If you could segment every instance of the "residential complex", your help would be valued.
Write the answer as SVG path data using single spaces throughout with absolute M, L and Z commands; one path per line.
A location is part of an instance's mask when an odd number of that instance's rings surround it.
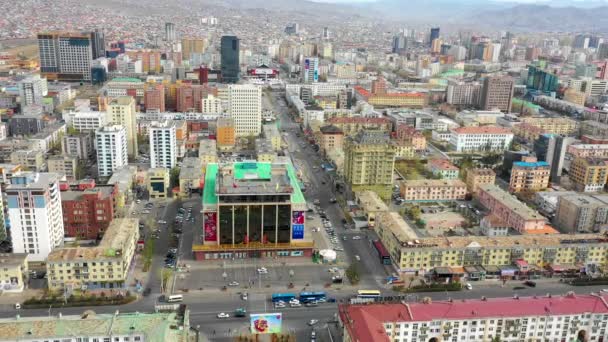
M 134 158 L 138 156 L 137 131 L 137 127 L 135 105 L 135 99 L 130 96 L 122 96 L 110 101 L 107 106 L 108 123 L 114 125 L 120 125 L 124 127 L 126 135 L 128 150 L 128 156 Z
M 90 290 L 102 288 L 114 288 L 119 289 L 125 286 L 131 263 L 135 254 L 136 246 L 139 236 L 138 219 L 130 218 L 120 218 L 113 221 L 107 228 L 99 245 L 92 247 L 74 247 L 57 249 L 49 254 L 46 265 L 48 277 L 48 285 L 50 290 L 62 290 L 85 289 Z
M 537 212 L 527 206 L 508 193 L 502 190 L 498 186 L 491 184 L 479 186 L 478 195 L 479 202 L 490 212 L 504 222 L 505 225 L 514 229 L 521 233 L 532 233 L 536 230 L 543 231 L 546 225 L 545 218 Z
M 255 85 L 247 84 L 245 85 L 231 85 L 228 89 L 228 97 L 230 105 L 229 112 L 234 123 L 236 137 L 245 136 L 258 136 L 261 132 L 262 121 L 261 114 L 261 108 L 262 88 Z
M 570 163 L 569 176 L 570 180 L 578 191 L 589 192 L 594 192 L 601 191 L 606 185 L 608 178 L 608 161 L 601 159 L 577 157 Z
M 391 142 L 387 133 L 380 131 L 361 131 L 355 136 L 345 138 L 343 149 L 344 149 L 344 176 L 347 182 L 354 186 L 375 186 L 373 185 L 390 186 L 393 182 L 393 175 L 395 155 L 395 149 Z
M 106 126 L 99 129 L 95 132 L 96 139 L 98 172 L 100 177 L 110 177 L 114 171 L 128 165 L 128 147 L 126 129 L 120 125 L 114 125 L 112 126 Z
M 511 110 L 511 105 L 514 89 L 514 82 L 512 78 L 508 77 L 486 77 L 483 83 L 483 87 L 481 91 L 481 109 L 486 110 L 498 109 L 504 112 L 509 113 Z
M 519 121 L 538 127 L 545 133 L 561 135 L 569 136 L 571 135 L 575 135 L 578 133 L 579 127 L 578 121 L 572 119 L 566 118 L 527 117 L 521 117 Z
M 539 339 L 553 341 L 600 341 L 605 336 L 606 330 L 603 322 L 608 318 L 607 297 L 602 294 L 580 295 L 570 293 L 564 296 L 545 296 L 459 300 L 389 303 L 354 305 L 343 304 L 339 306 L 339 319 L 345 341 L 405 342 L 414 341 L 490 341 L 494 340 L 509 341 L 523 341 Z
M 338 127 L 344 134 L 345 136 L 349 136 L 354 135 L 361 131 L 366 130 L 371 131 L 375 130 L 385 132 L 391 131 L 391 123 L 389 119 L 383 117 L 377 118 L 355 117 L 335 117 L 328 120 L 327 121 L 328 124 Z
M 457 179 L 441 180 L 433 180 L 423 179 L 421 180 L 409 180 L 403 181 L 399 184 L 401 197 L 407 202 L 424 202 L 445 201 L 464 200 L 467 191 L 465 183 Z
M 535 157 L 527 157 L 522 161 L 514 162 L 511 171 L 511 175 L 509 187 L 509 191 L 514 193 L 525 192 L 533 192 L 543 190 L 549 186 L 550 164 L 544 161 L 537 161 Z
M 452 164 L 449 160 L 443 159 L 432 159 L 427 162 L 427 167 L 432 174 L 437 177 L 448 180 L 458 179 L 459 175 L 459 168 Z
M 426 150 L 427 146 L 426 138 L 421 132 L 417 131 L 414 127 L 404 124 L 399 124 L 395 130 L 395 137 L 397 140 L 409 145 L 413 146 L 415 151 L 422 151 Z
M 495 172 L 491 169 L 474 168 L 476 169 L 470 169 L 466 171 L 466 183 L 468 192 L 474 195 L 476 195 L 479 186 L 487 184 L 494 184 L 496 176 Z
M 7 208 L 8 218 L 11 224 L 12 247 L 15 253 L 27 253 L 30 261 L 38 262 L 44 261 L 51 252 L 63 244 L 64 230 L 59 181 L 57 174 L 47 173 L 24 172 L 13 175 L 10 185 L 6 186 Z
M 0 287 L 2 291 L 7 293 L 16 292 L 21 292 L 25 289 L 29 279 L 28 264 L 28 253 L 0 253 L 0 268 L 3 270 L 0 273 Z
M 169 120 L 162 122 L 154 122 L 149 129 L 150 159 L 151 168 L 166 168 L 170 169 L 176 166 L 177 160 L 176 126 L 174 121 Z
M 65 176 L 66 180 L 70 181 L 74 181 L 83 176 L 84 175 L 77 175 L 80 169 L 78 160 L 76 157 L 64 156 L 52 156 L 47 159 L 47 164 L 48 172 L 55 173 L 60 175 Z
M 235 135 L 235 127 L 234 120 L 230 118 L 218 118 L 216 126 L 216 135 L 217 145 L 219 149 L 229 149 L 234 147 L 236 142 Z
M 88 133 L 82 133 L 78 134 L 67 134 L 62 137 L 61 146 L 62 154 L 73 157 L 75 157 L 81 160 L 87 160 L 94 155 L 95 151 L 93 146 L 94 144 L 94 139 L 92 135 Z
M 71 237 L 87 240 L 95 240 L 101 238 L 106 230 L 117 214 L 117 207 L 118 187 L 115 185 L 97 185 L 92 181 L 84 181 L 71 185 L 66 185 L 67 189 L 61 191 L 61 201 L 65 235 Z
M 608 144 L 572 144 L 567 147 L 567 153 L 574 158 L 578 157 L 585 158 L 593 158 L 608 159 Z
M 506 129 L 496 126 L 482 126 L 478 127 L 462 127 L 451 130 L 450 145 L 457 152 L 480 152 L 503 151 L 509 148 L 514 136 L 512 132 Z
M 52 81 L 91 81 L 91 61 L 95 58 L 92 39 L 96 32 L 47 32 L 38 34 L 37 38 L 40 56 L 40 70 L 43 76 Z
M 344 132 L 338 127 L 333 125 L 321 126 L 319 132 L 320 137 L 319 141 L 320 149 L 326 156 L 329 151 L 339 150 L 343 150 L 344 138 Z
M 555 214 L 555 224 L 565 233 L 580 233 L 599 232 L 608 222 L 608 196 L 602 195 L 570 194 L 572 195 L 560 196 L 558 199 Z

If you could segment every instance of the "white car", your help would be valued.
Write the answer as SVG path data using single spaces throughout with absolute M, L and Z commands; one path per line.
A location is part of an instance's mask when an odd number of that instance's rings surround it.
M 294 298 L 295 299 L 292 299 L 288 302 L 291 304 L 299 304 L 300 302 L 299 300 Z
M 157 223 L 160 224 L 165 224 L 168 223 L 164 220 L 158 220 Z
M 299 302 L 297 303 L 290 303 L 290 307 L 300 307 L 303 305 L 299 303 Z
M 227 285 L 232 286 L 239 286 L 240 284 L 238 282 L 234 281 L 231 282 Z
M 224 312 L 220 313 L 217 316 L 217 318 L 223 319 L 226 318 L 230 318 L 230 315 L 226 313 L 222 313 Z
M 353 235 L 352 240 L 360 240 L 361 238 L 361 237 L 357 235 L 358 236 L 354 236 Z
M 359 255 L 355 255 L 355 259 L 358 261 L 360 261 L 360 256 Z
M 318 323 L 318 320 L 316 319 L 311 319 L 308 323 L 308 325 L 312 326 Z
M 273 307 L 278 308 L 284 308 L 287 306 L 283 303 L 275 303 L 275 306 Z
M 267 274 L 268 272 L 268 270 L 264 267 L 260 267 L 262 268 L 258 268 L 257 271 L 260 274 Z

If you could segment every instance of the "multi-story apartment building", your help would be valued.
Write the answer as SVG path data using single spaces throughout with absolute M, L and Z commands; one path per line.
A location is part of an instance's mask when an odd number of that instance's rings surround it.
M 107 113 L 103 112 L 69 112 L 62 115 L 67 125 L 70 126 L 76 130 L 82 132 L 87 132 L 94 131 L 101 127 L 105 126 L 108 122 Z
M 139 235 L 138 219 L 132 218 L 121 218 L 113 221 L 106 230 L 104 236 L 98 245 L 94 247 L 83 247 L 61 248 L 54 251 L 49 254 L 46 265 L 48 277 L 48 288 L 53 291 L 70 291 L 74 289 L 83 289 L 90 290 L 107 288 L 122 289 L 127 287 L 127 276 L 134 256 Z
M 92 36 L 95 32 L 49 32 L 37 34 L 40 59 L 40 68 L 42 76 L 49 80 L 70 81 L 91 81 L 91 63 L 94 58 Z
M 201 112 L 204 114 L 215 114 L 222 113 L 223 111 L 222 100 L 212 94 L 208 94 L 206 98 L 202 99 L 202 105 Z
M 272 146 L 275 151 L 280 151 L 281 149 L 282 141 L 282 137 L 280 133 L 276 124 L 264 124 L 263 127 L 263 133 L 264 137 L 270 141 Z
M 199 146 L 198 157 L 202 165 L 204 166 L 210 163 L 217 163 L 217 141 L 212 139 L 205 139 L 200 141 Z
M 490 212 L 504 222 L 507 226 L 512 228 L 521 233 L 532 232 L 535 230 L 544 230 L 546 223 L 544 217 L 508 193 L 504 191 L 497 186 L 492 184 L 488 184 L 479 186 L 478 193 L 478 200 Z
M 478 127 L 462 127 L 451 130 L 450 144 L 455 151 L 460 152 L 485 151 L 503 151 L 509 148 L 514 136 L 510 130 L 496 126 L 482 126 Z
M 568 146 L 575 142 L 575 138 L 552 134 L 544 134 L 534 141 L 534 151 L 538 160 L 549 162 L 551 169 L 550 180 L 555 183 L 559 183 L 563 170 L 567 150 Z
M 354 87 L 357 96 L 374 106 L 383 107 L 397 107 L 420 108 L 424 108 L 428 103 L 428 95 L 424 93 L 418 92 L 390 93 L 384 93 L 374 94 L 367 90 L 359 86 Z
M 586 97 L 587 97 L 585 93 L 574 89 L 567 89 L 564 93 L 564 100 L 580 106 L 584 106 L 585 105 Z
M 600 227 L 608 223 L 608 196 L 602 195 L 598 195 L 570 194 L 572 195 L 561 196 L 558 198 L 555 219 L 556 225 L 565 233 L 579 233 L 599 231 Z
M 446 159 L 432 159 L 427 162 L 427 168 L 434 176 L 439 177 L 446 180 L 458 179 L 459 175 L 459 168 Z
M 202 112 L 203 100 L 207 98 L 210 94 L 214 94 L 214 89 L 209 87 L 206 85 L 195 85 L 187 83 L 185 84 L 180 84 L 176 89 L 176 110 L 179 112 Z
M 465 198 L 466 194 L 466 184 L 458 179 L 442 180 L 432 180 L 422 179 L 420 180 L 407 180 L 400 183 L 400 193 L 402 198 L 407 202 L 423 202 L 446 201 L 461 200 Z
M 190 60 L 192 54 L 202 54 L 207 47 L 207 43 L 206 39 L 203 39 L 191 37 L 185 37 L 181 39 L 183 59 L 186 60 Z
M 0 287 L 2 287 L 3 291 L 8 293 L 15 292 L 22 292 L 25 288 L 25 284 L 27 284 L 29 280 L 28 275 L 28 254 L 24 253 L 0 253 L 0 267 L 3 271 L 0 275 Z
M 414 127 L 404 124 L 399 124 L 395 130 L 395 137 L 397 140 L 407 144 L 413 146 L 415 151 L 422 151 L 426 150 L 427 145 L 426 138 L 421 132 L 417 131 Z
M 321 152 L 325 155 L 327 155 L 328 151 L 331 151 L 335 150 L 340 151 L 343 149 L 344 137 L 344 133 L 339 127 L 332 125 L 321 126 L 319 132 L 319 143 Z
M 447 97 L 446 102 L 453 105 L 460 106 L 468 107 L 477 106 L 479 103 L 481 92 L 482 86 L 477 82 L 466 82 L 449 80 L 448 82 L 447 93 Z
M 95 132 L 96 137 L 97 153 L 98 173 L 100 177 L 110 177 L 114 171 L 128 165 L 127 146 L 127 140 L 125 128 L 119 125 L 114 125 L 112 126 L 106 126 L 99 129 Z
M 481 91 L 481 99 L 480 101 L 481 109 L 485 110 L 498 109 L 504 112 L 509 113 L 511 110 L 511 105 L 514 89 L 514 82 L 512 78 L 508 77 L 486 77 L 484 80 L 483 87 Z
M 301 78 L 303 83 L 309 83 L 318 82 L 319 76 L 319 59 L 316 57 L 305 57 L 302 59 L 302 63 L 300 67 Z
M 608 144 L 572 144 L 567 147 L 567 152 L 570 156 L 574 158 L 578 157 L 585 158 L 595 158 L 608 159 Z
M 165 90 L 163 84 L 157 84 L 154 83 L 150 84 L 146 84 L 144 87 L 144 106 L 146 111 L 154 111 L 165 112 Z
M 568 136 L 577 134 L 579 130 L 579 126 L 578 121 L 572 119 L 566 118 L 558 118 L 536 117 L 522 117 L 518 119 L 522 122 L 530 124 L 539 128 L 545 133 L 555 134 Z
M 233 148 L 236 142 L 235 131 L 235 126 L 233 118 L 218 118 L 216 126 L 216 136 L 217 144 L 218 148 L 222 149 L 226 149 Z
M 569 179 L 574 184 L 577 191 L 590 192 L 594 192 L 601 191 L 606 185 L 608 178 L 608 163 L 606 160 L 593 158 L 586 158 L 578 157 L 571 162 L 569 170 Z
M 171 120 L 169 120 L 162 122 L 154 122 L 149 130 L 150 158 L 151 168 L 166 168 L 170 169 L 176 166 L 177 158 L 176 133 L 175 123 Z
M 96 240 L 103 236 L 106 230 L 115 217 L 116 213 L 116 200 L 118 196 L 118 185 L 97 185 L 92 181 L 87 181 L 78 184 L 70 185 L 69 188 L 61 192 L 62 198 L 62 206 L 65 235 L 87 240 Z
M 179 181 L 180 192 L 180 196 L 187 197 L 193 190 L 197 190 L 204 186 L 203 179 L 203 173 L 205 164 L 202 163 L 201 159 L 194 157 L 187 157 L 183 159 L 182 164 L 180 168 Z
M 380 131 L 361 131 L 356 135 L 351 137 L 347 137 L 344 142 L 344 176 L 347 182 L 353 186 L 392 185 L 395 156 L 395 149 L 387 133 Z
M 146 183 L 150 198 L 166 198 L 168 195 L 170 184 L 170 176 L 168 168 L 152 168 L 148 169 Z
M 495 172 L 491 169 L 474 168 L 466 171 L 466 183 L 468 192 L 474 195 L 476 195 L 479 186 L 487 184 L 494 184 L 495 182 L 496 176 Z
M 127 140 L 128 156 L 134 158 L 138 156 L 137 131 L 135 103 L 135 99 L 130 96 L 123 96 L 111 100 L 107 107 L 108 123 L 112 125 L 120 125 L 124 127 Z
M 47 159 L 47 163 L 48 171 L 54 173 L 60 174 L 65 176 L 67 181 L 73 181 L 85 175 L 78 175 L 78 158 L 69 156 L 52 156 Z
M 15 164 L 21 165 L 26 168 L 30 170 L 39 171 L 43 171 L 46 167 L 46 163 L 44 157 L 45 154 L 41 151 L 37 150 L 30 149 L 26 150 L 19 150 L 15 151 L 10 154 L 10 163 Z
M 29 253 L 29 261 L 44 261 L 53 250 L 62 245 L 64 234 L 63 217 L 61 205 L 61 197 L 57 175 L 50 173 L 23 172 L 15 175 L 11 178 L 11 184 L 6 187 L 7 208 L 8 216 L 11 226 L 11 234 L 14 253 Z
M 386 132 L 390 132 L 392 126 L 391 121 L 387 118 L 382 117 L 378 118 L 358 117 L 335 117 L 328 120 L 327 121 L 328 124 L 333 125 L 337 127 L 347 136 L 354 135 L 363 130 L 374 130 Z
M 249 84 L 233 85 L 229 86 L 228 95 L 230 106 L 229 112 L 234 122 L 236 137 L 245 136 L 256 136 L 260 134 L 262 121 L 261 114 L 261 100 L 262 94 L 261 87 Z
M 48 94 L 47 80 L 44 78 L 42 78 L 38 75 L 31 75 L 17 82 L 19 94 L 21 107 L 23 108 L 27 106 L 34 105 L 42 105 L 43 97 Z
M 379 197 L 377 193 L 373 191 L 367 190 L 355 193 L 356 203 L 360 206 L 364 213 L 367 220 L 368 228 L 374 228 L 378 217 L 384 213 L 388 212 L 388 208 L 384 201 Z
M 550 172 L 550 166 L 548 162 L 542 161 L 537 161 L 536 157 L 527 157 L 522 161 L 514 162 L 511 171 L 511 175 L 509 189 L 510 192 L 516 193 L 524 191 L 531 191 L 533 192 L 542 190 L 547 188 L 549 184 Z
M 508 342 L 523 341 L 602 341 L 606 335 L 606 329 L 603 323 L 608 317 L 607 297 L 603 294 L 579 295 L 572 292 L 564 296 L 520 297 L 456 300 L 365 304 L 341 304 L 338 309 L 340 325 L 343 329 L 344 341 L 404 342 L 421 341 L 504 341 Z
M 106 93 L 109 98 L 116 98 L 124 96 L 132 96 L 139 100 L 143 99 L 144 95 L 144 87 L 145 83 L 141 80 L 137 78 L 123 77 L 117 77 L 107 82 L 104 87 Z
M 94 140 L 92 134 L 88 133 L 80 133 L 78 134 L 68 134 L 63 136 L 61 141 L 62 153 L 63 155 L 77 158 L 81 160 L 87 160 L 94 155 Z

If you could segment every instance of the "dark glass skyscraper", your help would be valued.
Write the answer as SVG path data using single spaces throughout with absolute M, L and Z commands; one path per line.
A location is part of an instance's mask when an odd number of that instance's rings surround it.
M 440 34 L 440 28 L 436 27 L 437 28 L 431 28 L 430 33 L 430 38 L 429 45 L 432 46 L 434 40 L 439 38 Z
M 240 78 L 239 47 L 239 39 L 235 36 L 222 36 L 221 41 L 221 47 L 220 51 L 221 55 L 221 70 L 222 78 L 223 82 L 230 83 L 234 83 L 238 82 Z

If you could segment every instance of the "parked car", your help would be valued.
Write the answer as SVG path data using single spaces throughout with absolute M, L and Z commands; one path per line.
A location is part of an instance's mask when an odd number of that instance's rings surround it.
M 312 326 L 318 323 L 319 321 L 316 319 L 311 319 L 308 323 L 308 325 Z
M 227 285 L 232 286 L 239 286 L 240 284 L 238 282 L 234 281 L 231 282 Z
M 525 285 L 531 287 L 536 287 L 536 282 L 535 282 L 531 280 L 528 280 L 524 282 Z

